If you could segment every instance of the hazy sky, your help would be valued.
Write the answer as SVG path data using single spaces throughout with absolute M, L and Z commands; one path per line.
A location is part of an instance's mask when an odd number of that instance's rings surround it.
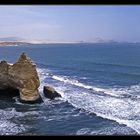
M 80 40 L 87 41 L 94 41 L 102 39 L 105 40 L 126 41 L 133 42 L 137 41 L 140 42 L 140 6 L 132 5 L 134 6 L 96 6 L 98 5 L 82 6 L 69 6 L 64 5 L 62 6 L 49 6 L 45 5 L 31 6 L 20 6 L 0 6 L 0 37 L 16 37 L 28 39 L 28 40 L 43 39 L 51 41 L 82 41 Z

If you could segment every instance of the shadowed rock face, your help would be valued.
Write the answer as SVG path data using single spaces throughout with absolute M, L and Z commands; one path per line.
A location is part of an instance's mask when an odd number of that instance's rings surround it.
M 44 86 L 43 90 L 45 97 L 46 97 L 52 100 L 56 98 L 57 97 L 61 97 L 61 95 L 57 92 L 56 92 L 54 88 L 49 86 Z
M 28 58 L 25 53 L 22 53 L 20 57 L 17 62 L 12 65 L 9 64 L 5 61 L 1 61 L 0 64 L 0 89 L 6 89 L 12 87 L 10 88 L 18 89 L 20 94 L 20 100 L 25 102 L 36 101 L 40 99 L 40 94 L 39 96 L 38 88 L 40 84 L 39 78 L 37 73 L 35 64 L 32 63 L 31 59 Z

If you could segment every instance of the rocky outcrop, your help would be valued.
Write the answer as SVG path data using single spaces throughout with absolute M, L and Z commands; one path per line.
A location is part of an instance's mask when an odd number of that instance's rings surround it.
M 48 99 L 53 99 L 57 97 L 61 97 L 61 95 L 57 92 L 56 92 L 54 88 L 48 86 L 44 86 L 43 90 L 45 97 L 50 98 Z
M 23 102 L 41 102 L 41 99 L 38 90 L 39 85 L 40 87 L 40 83 L 38 75 L 36 69 L 36 65 L 34 64 L 33 63 L 30 58 L 27 57 L 25 53 L 22 53 L 20 57 L 17 62 L 12 65 L 9 64 L 5 61 L 1 61 L 0 64 L 0 89 L 5 89 L 10 88 L 10 87 L 14 89 L 18 89 L 20 94 L 20 100 Z

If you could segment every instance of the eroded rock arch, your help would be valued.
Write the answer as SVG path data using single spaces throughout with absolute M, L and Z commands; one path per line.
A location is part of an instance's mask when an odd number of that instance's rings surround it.
M 36 69 L 36 65 L 32 62 L 30 58 L 27 57 L 25 53 L 22 53 L 19 58 L 17 62 L 11 65 L 12 64 L 9 64 L 5 61 L 1 61 L 0 64 L 0 89 L 5 89 L 10 88 L 10 87 L 14 89 L 18 89 L 20 94 L 20 100 L 24 102 L 32 102 L 41 101 L 41 100 L 38 89 L 40 85 L 39 77 L 37 72 Z

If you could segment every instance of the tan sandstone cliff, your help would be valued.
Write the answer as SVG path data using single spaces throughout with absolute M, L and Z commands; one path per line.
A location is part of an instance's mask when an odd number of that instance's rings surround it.
M 40 100 L 40 96 L 38 90 L 38 88 L 40 84 L 39 78 L 36 69 L 36 65 L 27 57 L 25 53 L 22 53 L 20 57 L 17 62 L 12 65 L 9 64 L 5 61 L 1 61 L 0 64 L 0 89 L 4 89 L 9 88 L 9 87 L 14 88 L 19 90 L 20 96 L 21 101 L 30 102 Z

